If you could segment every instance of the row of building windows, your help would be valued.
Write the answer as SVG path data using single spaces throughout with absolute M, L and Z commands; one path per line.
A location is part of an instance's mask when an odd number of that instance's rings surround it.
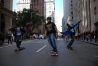
M 93 1 L 95 2 L 96 0 Z
M 94 15 L 98 14 L 97 13 L 97 7 L 95 5 L 94 10 Z M 96 0 L 93 1 L 95 2 Z

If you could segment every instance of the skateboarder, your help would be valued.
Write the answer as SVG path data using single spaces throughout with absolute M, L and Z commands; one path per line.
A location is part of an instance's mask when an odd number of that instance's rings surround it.
M 15 29 L 15 38 L 17 49 L 18 50 L 20 50 L 21 47 L 20 47 L 22 40 L 22 36 L 24 32 L 24 30 L 20 28 L 19 23 Z
M 56 25 L 52 22 L 51 21 L 51 17 L 48 17 L 47 20 L 47 24 L 45 26 L 45 38 L 47 36 L 48 41 L 52 48 L 53 48 L 52 52 L 57 52 L 56 40 L 55 40 L 57 36 L 58 38 L 58 33 Z M 55 36 L 56 36 L 56 37 L 55 38 Z
M 75 32 L 74 28 L 83 20 L 81 20 L 75 24 L 72 25 L 72 26 L 68 24 L 67 25 L 68 28 L 63 32 L 60 33 L 64 34 L 68 33 L 68 35 L 71 39 L 71 40 L 67 46 L 68 49 L 73 50 L 73 48 L 71 47 L 74 41 Z

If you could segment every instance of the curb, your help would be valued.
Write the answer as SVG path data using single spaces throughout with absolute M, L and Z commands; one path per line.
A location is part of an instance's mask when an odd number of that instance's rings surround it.
M 83 42 L 94 45 L 98 46 L 98 44 L 96 43 L 85 41 L 81 40 L 81 42 Z

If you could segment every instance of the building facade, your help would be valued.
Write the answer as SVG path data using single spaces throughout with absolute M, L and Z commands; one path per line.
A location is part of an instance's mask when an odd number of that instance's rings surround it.
M 44 16 L 44 0 L 31 0 L 31 3 L 30 8 L 34 10 L 37 10 L 38 11 L 38 15 L 43 16 Z M 44 33 L 44 28 L 45 30 L 44 25 L 40 25 L 38 29 L 34 29 L 33 33 L 34 32 L 42 34 Z M 43 20 L 42 21 L 43 23 Z
M 16 11 L 22 11 L 24 8 L 29 9 L 30 9 L 31 0 L 17 0 L 17 7 Z
M 67 23 L 72 24 L 73 22 L 73 0 L 63 0 L 64 8 L 64 10 L 63 23 L 62 27 L 63 26 L 62 28 L 64 29 L 65 28 Z
M 11 27 L 12 25 L 12 13 L 13 15 L 12 8 L 13 0 L 0 0 L 0 32 L 1 32 L 5 35 Z
M 87 30 L 91 31 L 94 31 L 96 27 L 98 30 L 98 17 L 97 19 L 98 15 L 98 6 L 97 2 L 98 4 L 98 0 L 74 0 L 73 3 L 73 16 L 74 18 L 73 19 L 74 23 L 80 20 L 82 20 L 82 23 L 77 27 L 79 31 L 84 32 L 85 31 L 89 31 Z M 76 4 L 77 4 L 77 5 L 76 6 Z
M 43 16 L 44 16 L 44 0 L 31 0 L 31 3 L 30 8 L 36 10 L 38 10 L 39 14 L 38 12 L 38 15 Z
M 44 0 L 44 14 L 45 18 L 50 17 L 52 18 L 52 22 L 55 22 L 54 18 L 55 16 L 55 0 Z

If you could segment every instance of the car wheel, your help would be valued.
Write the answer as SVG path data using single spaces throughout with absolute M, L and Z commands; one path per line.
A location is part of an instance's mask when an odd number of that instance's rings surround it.
M 3 45 L 3 40 L 0 40 L 0 45 Z

